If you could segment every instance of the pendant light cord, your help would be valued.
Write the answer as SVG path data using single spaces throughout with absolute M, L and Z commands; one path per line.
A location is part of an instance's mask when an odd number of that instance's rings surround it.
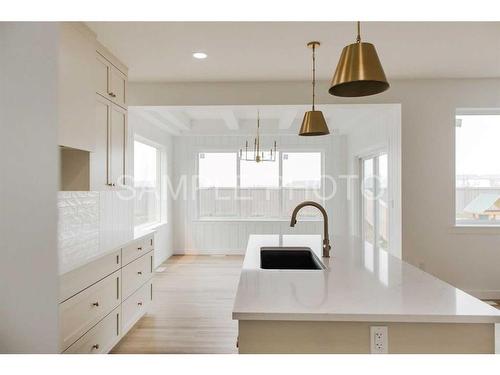
M 260 111 L 258 110 L 257 128 L 257 133 L 256 150 L 256 154 L 257 156 L 260 150 Z
M 315 108 L 315 70 L 316 72 L 315 65 L 315 44 L 313 44 L 312 49 L 312 60 L 313 64 L 312 75 L 312 109 L 314 112 Z
M 356 42 L 359 43 L 361 42 L 360 29 L 360 21 L 357 21 L 357 35 Z

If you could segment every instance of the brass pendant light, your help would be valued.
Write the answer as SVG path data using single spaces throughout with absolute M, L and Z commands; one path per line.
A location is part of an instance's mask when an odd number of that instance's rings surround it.
M 342 51 L 341 56 L 332 80 L 329 94 L 342 97 L 356 97 L 367 96 L 377 94 L 387 90 L 389 85 L 375 48 L 372 43 L 361 42 L 360 31 L 360 23 L 358 20 L 357 25 L 357 37 L 356 42 L 345 47 Z
M 321 111 L 316 111 L 315 108 L 315 49 L 321 45 L 318 41 L 312 41 L 307 44 L 307 47 L 312 48 L 312 61 L 313 65 L 312 70 L 312 111 L 307 111 L 304 116 L 303 121 L 299 133 L 300 136 L 315 136 L 326 135 L 330 133 L 324 117 Z

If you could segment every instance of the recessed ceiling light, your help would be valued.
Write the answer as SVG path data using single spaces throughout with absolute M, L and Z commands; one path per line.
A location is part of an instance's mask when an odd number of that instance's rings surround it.
M 202 52 L 195 52 L 191 55 L 195 58 L 198 59 L 203 59 L 207 58 L 208 55 L 206 53 Z

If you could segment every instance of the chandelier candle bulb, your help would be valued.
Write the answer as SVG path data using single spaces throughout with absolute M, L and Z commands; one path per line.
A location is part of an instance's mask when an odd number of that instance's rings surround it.
M 272 162 L 276 161 L 277 146 L 277 142 L 274 140 L 274 153 L 272 146 L 270 149 L 269 156 L 266 156 L 264 151 L 260 148 L 260 114 L 258 111 L 257 116 L 257 135 L 254 139 L 254 144 L 253 153 L 252 157 L 248 158 L 248 141 L 245 141 L 245 158 L 240 151 L 240 159 L 244 161 L 253 161 L 258 163 L 263 162 Z

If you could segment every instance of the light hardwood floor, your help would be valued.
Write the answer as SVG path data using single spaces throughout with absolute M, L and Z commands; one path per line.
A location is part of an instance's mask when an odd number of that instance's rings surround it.
M 166 268 L 154 275 L 154 297 L 151 309 L 118 344 L 113 350 L 112 353 L 227 353 L 237 353 L 236 343 L 237 335 L 237 322 L 231 319 L 232 308 L 243 260 L 243 256 L 172 256 L 161 266 Z

